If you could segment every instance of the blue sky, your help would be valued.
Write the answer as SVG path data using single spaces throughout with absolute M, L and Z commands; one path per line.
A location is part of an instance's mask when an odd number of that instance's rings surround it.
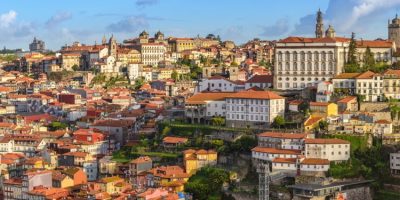
M 56 0 L 9 0 L 0 2 L 0 47 L 17 48 L 27 49 L 30 41 L 36 36 L 45 41 L 48 47 L 55 50 L 66 44 L 70 44 L 76 40 L 88 44 L 100 41 L 103 35 L 109 36 L 113 33 L 119 41 L 137 36 L 144 29 L 153 34 L 160 29 L 168 36 L 190 37 L 198 35 L 204 36 L 209 33 L 220 35 L 223 40 L 233 40 L 239 44 L 256 37 L 263 39 L 277 39 L 286 37 L 290 35 L 305 36 L 312 36 L 314 32 L 315 14 L 319 7 L 324 14 L 326 29 L 331 23 L 339 36 L 348 36 L 354 31 L 359 38 L 371 39 L 387 37 L 387 20 L 394 17 L 397 11 L 400 11 L 400 0 Z

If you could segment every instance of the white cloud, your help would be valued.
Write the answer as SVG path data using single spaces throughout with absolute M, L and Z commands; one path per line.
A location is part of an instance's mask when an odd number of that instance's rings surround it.
M 11 10 L 8 12 L 0 15 L 0 28 L 8 28 L 11 24 L 15 22 L 17 15 L 17 13 L 13 10 Z
M 72 18 L 72 14 L 69 12 L 68 12 L 62 11 L 64 12 L 60 12 L 52 16 L 46 23 L 46 27 L 50 28 L 54 27 L 63 22 Z

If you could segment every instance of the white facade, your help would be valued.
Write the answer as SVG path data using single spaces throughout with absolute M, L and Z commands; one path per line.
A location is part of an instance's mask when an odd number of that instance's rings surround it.
M 134 84 L 134 80 L 138 78 L 139 78 L 139 68 L 140 68 L 139 64 L 135 63 L 131 63 L 133 64 L 128 64 L 127 68 L 128 76 L 131 82 L 131 84 Z
M 327 139 L 306 139 L 305 142 L 305 156 L 308 158 L 314 158 L 327 159 L 330 161 L 347 161 L 350 157 L 350 146 L 349 142 L 342 140 L 334 139 L 335 141 Z
M 264 123 L 271 124 L 276 116 L 284 116 L 285 104 L 285 100 L 283 97 L 280 99 L 267 99 L 257 98 L 256 93 L 252 94 L 249 94 L 248 98 L 234 97 L 235 96 L 226 98 L 226 120 L 232 121 L 231 126 L 235 128 L 235 122 L 242 122 L 244 121 L 249 122 Z
M 345 62 L 346 54 L 346 50 L 348 47 L 348 43 L 340 40 L 331 39 L 326 41 L 322 40 L 315 40 L 308 42 L 290 42 L 291 38 L 279 41 L 276 45 L 275 50 L 274 87 L 278 89 L 286 90 L 288 89 L 299 90 L 309 86 L 315 86 L 320 81 L 328 81 L 337 74 L 341 73 Z
M 162 44 L 150 43 L 146 43 L 148 44 L 143 44 L 141 45 L 141 49 L 142 61 L 144 65 L 158 66 L 158 63 L 165 60 L 166 47 Z
M 395 175 L 400 175 L 400 152 L 396 153 L 391 153 L 390 156 L 390 169 L 392 174 Z
M 301 152 L 296 150 L 280 150 L 272 148 L 261 147 L 257 147 L 252 149 L 252 158 L 255 159 L 265 161 L 271 161 L 276 158 L 297 158 L 298 155 L 301 155 Z
M 207 101 L 206 104 L 206 115 L 207 117 L 220 116 L 225 117 L 226 111 L 226 105 L 225 100 L 221 101 Z
M 199 81 L 197 86 L 195 92 L 196 93 L 204 91 L 214 91 L 229 92 L 233 92 L 241 90 L 245 90 L 243 89 L 245 88 L 243 84 L 239 84 L 232 81 L 226 79 L 222 77 L 212 77 L 208 79 L 203 79 L 200 81 Z

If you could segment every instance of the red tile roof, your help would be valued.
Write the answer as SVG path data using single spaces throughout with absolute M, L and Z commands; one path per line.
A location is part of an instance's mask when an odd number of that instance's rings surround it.
M 294 158 L 280 158 L 278 157 L 276 158 L 271 162 L 276 163 L 296 163 L 296 160 L 298 159 Z
M 246 83 L 273 83 L 273 75 L 254 75 L 253 77 L 246 81 Z
M 178 137 L 174 137 L 168 136 L 164 138 L 163 139 L 163 143 L 177 144 L 180 143 L 185 143 L 189 140 L 186 138 Z
M 307 134 L 290 133 L 286 133 L 272 132 L 267 132 L 263 133 L 257 135 L 260 137 L 268 137 L 275 138 L 292 139 L 302 139 L 307 137 Z
M 344 98 L 343 98 L 336 102 L 339 103 L 347 103 L 351 101 L 355 100 L 358 98 L 355 96 L 348 96 Z
M 303 158 L 305 159 L 301 161 L 301 164 L 314 165 L 328 165 L 330 164 L 329 160 L 325 159 L 311 158 Z

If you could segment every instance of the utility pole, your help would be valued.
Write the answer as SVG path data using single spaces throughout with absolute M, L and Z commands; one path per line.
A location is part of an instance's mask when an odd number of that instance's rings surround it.
M 271 199 L 269 197 L 270 190 L 269 192 L 270 178 L 270 167 L 269 163 L 265 163 L 261 162 L 257 165 L 257 172 L 259 175 L 259 200 L 267 200 Z

